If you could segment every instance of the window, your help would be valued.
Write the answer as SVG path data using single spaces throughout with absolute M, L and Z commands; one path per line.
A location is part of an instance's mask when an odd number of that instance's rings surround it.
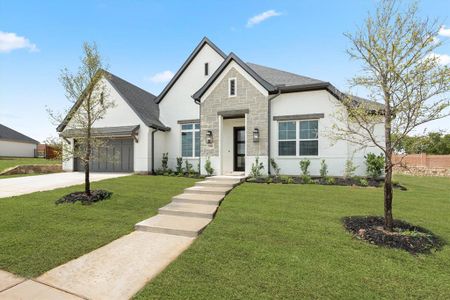
M 230 78 L 229 81 L 229 95 L 230 97 L 235 96 L 236 96 L 236 78 Z
M 181 130 L 182 142 L 181 140 L 182 148 L 182 157 L 200 157 L 200 127 L 198 123 L 193 124 L 181 124 Z
M 204 75 L 207 76 L 209 75 L 209 63 L 205 63 L 204 66 Z
M 296 121 L 290 121 L 288 122 L 279 122 L 279 150 L 278 152 L 280 156 L 296 156 Z
M 307 120 L 305 121 L 284 121 L 278 123 L 278 156 L 318 156 L 318 120 Z M 298 146 L 298 152 L 297 149 L 297 144 Z
M 299 151 L 299 156 L 313 156 L 318 155 L 318 120 L 313 120 L 309 121 L 299 121 L 300 130 Z

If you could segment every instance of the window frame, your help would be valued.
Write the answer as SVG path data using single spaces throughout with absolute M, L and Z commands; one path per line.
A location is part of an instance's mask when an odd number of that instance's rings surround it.
M 320 136 L 319 132 L 320 124 L 320 119 L 303 119 L 301 120 L 283 120 L 277 121 L 277 158 L 307 158 L 314 157 L 312 158 L 320 157 L 320 149 L 319 144 Z M 317 138 L 311 139 L 300 139 L 300 122 L 315 121 L 317 122 Z M 291 123 L 294 122 L 295 124 L 296 136 L 295 140 L 291 139 L 280 140 L 279 133 L 279 127 L 280 123 Z M 300 155 L 300 141 L 317 141 L 317 155 Z M 280 155 L 279 150 L 279 144 L 281 140 L 281 142 L 290 141 L 295 141 L 296 152 L 295 155 Z
M 236 77 L 233 77 L 228 79 L 228 96 L 231 97 L 236 97 L 237 95 L 237 81 Z M 232 96 L 231 91 L 231 81 L 234 81 L 234 93 Z
M 192 159 L 196 159 L 199 158 L 200 154 L 199 152 L 199 156 L 196 156 L 196 140 L 197 136 L 200 138 L 200 127 L 200 123 L 186 123 L 184 124 L 180 124 L 180 137 L 181 141 L 180 142 L 180 147 L 181 157 L 186 158 Z M 192 155 L 190 156 L 184 156 L 183 153 L 183 133 L 192 133 Z M 192 129 L 183 129 L 183 125 L 184 127 L 186 125 L 192 125 Z M 201 145 L 199 143 L 199 151 L 200 149 Z M 198 125 L 198 128 L 196 128 L 196 125 Z M 201 143 L 201 139 L 200 139 L 200 143 Z

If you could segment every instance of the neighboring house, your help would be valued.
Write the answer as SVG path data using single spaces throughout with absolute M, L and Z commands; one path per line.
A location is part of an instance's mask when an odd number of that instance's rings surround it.
M 0 156 L 21 157 L 34 157 L 37 145 L 39 142 L 27 136 L 1 124 L 0 125 Z
M 269 161 L 273 157 L 281 168 L 281 174 L 300 174 L 299 161 L 303 159 L 311 159 L 311 175 L 318 175 L 321 160 L 326 159 L 330 175 L 343 176 L 346 160 L 351 158 L 358 167 L 357 174 L 365 175 L 364 155 L 368 152 L 380 152 L 368 144 L 366 149 L 358 149 L 352 144 L 342 140 L 336 141 L 330 138 L 333 124 L 339 122 L 334 115 L 343 107 L 341 100 L 345 96 L 330 83 L 251 63 L 244 63 L 234 52 L 227 55 L 205 37 L 187 59 L 161 93 L 157 97 L 111 74 L 105 81 L 110 88 L 109 96 L 116 104 L 96 126 L 95 134 L 109 140 L 109 146 L 104 153 L 121 153 L 120 159 L 110 163 L 107 158 L 97 159 L 91 167 L 95 171 L 128 171 L 150 173 L 161 167 L 162 153 L 168 153 L 170 168 L 175 169 L 177 156 L 190 161 L 196 170 L 200 165 L 201 172 L 205 173 L 204 166 L 206 159 L 210 160 L 216 174 L 225 174 L 240 170 L 248 174 L 256 158 L 264 164 L 264 172 L 271 171 Z M 76 133 L 65 127 L 71 121 L 67 118 L 57 129 L 72 146 L 76 145 Z M 76 160 L 70 159 L 64 163 L 64 171 L 80 170 L 81 166 Z M 380 139 L 384 136 L 380 125 Z M 368 101 L 358 97 L 357 101 Z

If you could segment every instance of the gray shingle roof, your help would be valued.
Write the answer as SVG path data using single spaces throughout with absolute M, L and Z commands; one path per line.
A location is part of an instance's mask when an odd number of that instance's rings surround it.
M 107 78 L 108 80 L 146 125 L 150 127 L 155 127 L 162 130 L 169 130 L 159 119 L 159 107 L 156 101 L 156 96 L 132 84 L 113 74 L 106 72 L 109 76 Z
M 326 83 L 323 81 L 304 76 L 264 66 L 252 63 L 245 63 L 261 77 L 266 81 L 273 85 L 278 87 L 283 86 L 291 86 L 308 85 L 313 84 Z
M 35 144 L 39 144 L 39 142 L 27 136 L 12 129 L 1 124 L 0 125 L 0 140 L 16 141 L 19 142 Z

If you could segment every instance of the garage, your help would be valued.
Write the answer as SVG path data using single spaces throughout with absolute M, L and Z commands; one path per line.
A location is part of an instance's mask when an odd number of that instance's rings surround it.
M 101 144 L 101 146 L 94 148 L 92 152 L 92 157 L 90 163 L 90 171 L 95 172 L 134 172 L 134 145 L 138 140 L 139 125 L 132 126 L 111 127 L 91 128 L 91 135 L 102 142 L 97 144 Z M 74 148 L 80 147 L 77 141 L 82 135 L 81 130 L 75 129 L 67 129 L 60 135 L 64 138 L 74 138 Z M 84 171 L 84 164 L 82 160 L 78 158 L 74 158 L 74 171 Z
M 134 155 L 133 157 L 134 147 L 133 139 L 111 139 L 105 140 L 104 145 L 93 150 L 92 157 L 90 164 L 90 170 L 93 172 L 133 172 L 134 168 Z M 77 158 L 74 166 L 75 171 L 83 171 L 84 169 L 83 162 Z

